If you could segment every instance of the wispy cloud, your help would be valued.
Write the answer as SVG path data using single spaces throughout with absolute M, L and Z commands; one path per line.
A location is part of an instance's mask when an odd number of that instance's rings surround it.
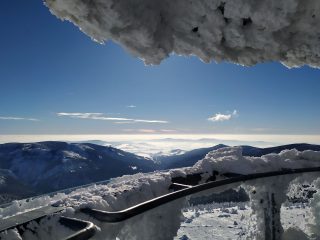
M 117 121 L 112 123 L 116 124 L 131 124 L 134 122 L 130 121 Z
M 132 105 L 129 105 L 125 107 L 129 108 L 136 108 L 138 106 Z
M 232 113 L 228 114 L 224 114 L 218 113 L 214 115 L 213 116 L 208 118 L 209 121 L 216 122 L 220 122 L 227 121 L 234 117 L 238 115 L 237 109 L 236 111 L 235 109 Z
M 20 121 L 40 121 L 39 119 L 33 118 L 16 117 L 9 116 L 0 116 L 0 120 L 5 120 Z
M 64 112 L 60 112 L 56 114 L 59 116 L 65 116 L 75 118 L 84 118 L 84 119 L 96 116 L 102 115 L 102 113 L 74 113 L 76 112 L 70 113 Z
M 102 113 L 71 113 L 61 112 L 56 114 L 58 115 L 56 116 L 64 117 L 68 117 L 82 119 L 100 120 L 107 121 L 113 121 L 119 124 L 120 122 L 123 123 L 164 123 L 162 124 L 168 123 L 168 121 L 160 120 L 154 120 L 138 119 L 126 118 L 114 117 L 110 117 L 106 116 Z

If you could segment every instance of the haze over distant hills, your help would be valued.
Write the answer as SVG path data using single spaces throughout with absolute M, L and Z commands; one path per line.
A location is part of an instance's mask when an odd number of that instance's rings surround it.
M 197 161 L 202 159 L 208 152 L 225 147 L 227 145 L 220 144 L 212 147 L 195 149 L 190 151 L 184 151 L 177 149 L 170 151 L 166 151 L 153 155 L 153 159 L 143 157 L 109 146 L 103 146 L 90 143 L 43 142 L 37 143 L 14 143 L 0 144 L 0 203 L 8 202 L 14 199 L 18 199 L 34 195 L 63 189 L 109 179 L 114 177 L 141 172 L 148 172 L 173 168 L 187 167 L 194 165 Z M 267 148 L 260 148 L 249 146 L 242 146 L 243 150 L 243 155 L 250 156 L 261 156 L 270 153 L 278 153 L 283 150 L 296 148 L 298 151 L 309 150 L 320 151 L 320 145 L 300 144 L 293 144 Z

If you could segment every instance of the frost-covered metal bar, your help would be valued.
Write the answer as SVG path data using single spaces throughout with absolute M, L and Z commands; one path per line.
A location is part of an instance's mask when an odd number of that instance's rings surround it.
M 61 207 L 46 206 L 30 211 L 11 217 L 3 219 L 0 220 L 0 232 L 4 231 L 5 230 L 21 226 L 26 224 L 32 221 L 35 221 L 41 219 L 45 217 L 62 211 L 65 208 Z
M 179 191 L 178 190 L 189 188 L 193 186 L 190 185 L 187 185 L 178 183 L 174 183 L 170 186 L 170 190 L 171 189 L 175 191 Z
M 21 235 L 27 228 L 28 230 L 27 224 L 33 221 L 39 221 L 44 218 L 60 212 L 64 210 L 64 207 L 45 206 L 41 208 L 26 212 L 9 218 L 0 220 L 0 232 L 2 232 L 10 229 L 17 228 Z M 71 235 L 64 238 L 63 240 L 85 240 L 90 238 L 95 235 L 97 229 L 95 225 L 91 222 L 78 219 L 61 216 L 59 219 L 59 223 L 72 230 L 76 232 Z
M 77 231 L 77 232 L 65 238 L 64 240 L 86 240 L 94 236 L 97 230 L 97 228 L 92 222 L 81 220 L 75 218 L 61 217 L 59 221 L 61 224 L 73 230 Z
M 105 222 L 120 222 L 165 204 L 183 197 L 200 192 L 206 190 L 234 183 L 241 182 L 263 178 L 279 176 L 295 174 L 313 172 L 320 172 L 320 167 L 313 167 L 311 168 L 285 169 L 278 171 L 274 171 L 261 173 L 257 173 L 245 175 L 221 180 L 213 181 L 206 183 L 201 184 L 191 187 L 180 190 L 146 201 L 131 207 L 120 211 L 111 212 L 88 208 L 84 208 L 80 210 L 80 211 L 89 215 L 100 221 Z

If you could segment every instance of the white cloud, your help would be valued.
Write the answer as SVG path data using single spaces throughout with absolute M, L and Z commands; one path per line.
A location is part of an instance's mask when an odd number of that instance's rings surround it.
M 56 114 L 59 116 L 66 116 L 74 118 L 82 118 L 86 119 L 88 118 L 95 117 L 103 115 L 103 113 L 71 113 L 61 112 Z
M 73 113 L 59 112 L 61 113 L 57 113 L 57 116 L 63 117 L 67 117 L 83 119 L 99 120 L 108 121 L 115 121 L 115 123 L 119 124 L 120 122 L 125 123 L 160 123 L 164 124 L 169 122 L 168 121 L 160 120 L 154 120 L 138 119 L 126 118 L 114 117 L 110 117 L 106 116 L 102 113 Z
M 320 5 L 318 0 L 273 0 L 259 1 L 259 7 L 256 1 L 231 1 L 213 0 L 207 1 L 192 0 L 188 1 L 180 0 L 167 0 L 151 1 L 147 0 L 133 1 L 105 0 L 88 1 L 84 0 L 44 0 L 51 12 L 61 19 L 71 21 L 94 40 L 101 43 L 111 40 L 121 45 L 134 56 L 144 60 L 148 64 L 158 64 L 172 53 L 189 56 L 194 54 L 207 63 L 213 60 L 218 62 L 227 61 L 243 65 L 251 65 L 262 62 L 279 61 L 287 66 L 294 67 L 308 65 L 315 67 L 320 67 L 320 52 L 319 43 L 320 23 L 319 19 Z
M 18 117 L 14 117 L 8 116 L 10 117 L 6 116 L 0 116 L 0 120 L 5 120 L 20 121 L 40 121 L 39 119 L 31 118 Z
M 150 120 L 136 119 L 130 119 L 135 122 L 146 123 L 168 123 L 168 121 L 158 120 Z
M 116 124 L 131 124 L 134 122 L 130 121 L 119 121 L 115 122 L 112 123 Z
M 208 118 L 209 121 L 216 122 L 220 122 L 227 121 L 234 117 L 238 115 L 237 110 L 234 110 L 232 113 L 228 114 L 224 114 L 218 113 L 214 115 L 213 116 Z
M 125 107 L 129 108 L 136 108 L 138 106 L 132 105 L 129 105 Z

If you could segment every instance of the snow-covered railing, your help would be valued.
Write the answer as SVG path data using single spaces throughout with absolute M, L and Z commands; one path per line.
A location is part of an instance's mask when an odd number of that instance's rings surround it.
M 260 157 L 262 158 L 243 157 L 240 148 L 228 148 L 209 153 L 206 157 L 191 168 L 176 169 L 165 172 L 158 172 L 147 174 L 138 174 L 114 179 L 107 185 L 94 185 L 66 194 L 62 194 L 47 198 L 35 199 L 30 202 L 19 201 L 16 209 L 14 203 L 6 209 L 0 209 L 0 215 L 7 219 L 18 211 L 25 212 L 35 208 L 49 204 L 64 208 L 64 210 L 56 216 L 71 217 L 90 222 L 100 228 L 94 238 L 101 239 L 156 239 L 163 240 L 172 239 L 176 236 L 181 224 L 182 210 L 192 199 L 221 193 L 228 189 L 244 189 L 249 197 L 252 214 L 251 229 L 244 234 L 250 234 L 251 239 L 280 239 L 289 232 L 282 227 L 281 216 L 281 208 L 290 194 L 292 199 L 300 194 L 299 186 L 308 184 L 318 191 L 320 187 L 320 152 L 307 151 L 299 152 L 295 150 L 285 151 L 278 154 L 271 154 Z M 37 232 L 30 239 L 41 239 L 37 233 L 43 229 L 55 229 L 46 231 L 46 239 L 60 239 L 71 233 L 59 225 L 55 219 L 45 220 L 38 223 L 30 222 L 22 238 L 31 231 Z M 315 239 L 320 236 L 320 191 L 314 193 L 308 206 L 312 215 L 312 223 L 309 232 Z M 12 234 L 10 239 L 22 239 L 11 237 L 15 230 L 0 233 L 1 240 Z M 36 225 L 37 231 L 31 226 Z M 19 230 L 14 233 L 19 236 Z
M 144 202 L 123 210 L 115 212 L 110 212 L 88 208 L 79 209 L 82 212 L 89 215 L 99 221 L 113 223 L 127 220 L 128 219 L 175 200 L 207 190 L 236 183 L 238 183 L 260 179 L 281 176 L 305 173 L 320 172 L 320 167 L 316 167 L 314 168 L 286 169 L 279 171 L 243 175 L 229 178 L 223 180 L 211 181 L 193 186 L 176 183 L 173 182 L 171 186 L 177 186 L 183 189 L 172 192 Z M 281 224 L 279 224 L 280 214 L 279 207 L 275 199 L 277 198 L 274 192 L 265 192 L 267 198 L 263 198 L 268 203 L 268 208 L 264 209 L 265 235 L 265 239 L 281 239 L 281 236 L 278 236 L 281 232 Z M 35 211 L 27 212 L 28 216 L 19 215 L 12 219 L 10 218 L 4 221 L 0 221 L 0 232 L 15 227 L 22 228 L 20 227 L 30 222 L 62 211 L 63 207 L 48 207 L 48 206 Z M 69 240 L 76 239 L 88 239 L 94 235 L 96 231 L 96 228 L 94 224 L 90 222 L 77 219 L 64 217 L 62 216 L 59 220 L 60 223 L 70 228 L 79 231 L 65 238 Z M 187 174 L 186 179 L 191 178 Z
M 46 217 L 51 217 L 65 209 L 62 207 L 46 206 L 45 207 L 39 208 L 35 210 L 24 213 L 7 219 L 0 220 L 0 232 L 7 231 L 16 228 L 20 235 L 23 235 L 24 231 L 26 231 L 28 224 L 33 221 L 39 221 Z M 96 234 L 97 228 L 92 222 L 81 220 L 82 219 L 71 218 L 63 216 L 59 216 L 58 221 L 60 224 L 76 232 L 63 237 L 64 240 L 82 240 L 89 239 Z M 36 228 L 33 232 L 36 233 Z
M 172 186 L 182 187 L 183 189 L 157 197 L 147 201 L 143 202 L 131 207 L 119 211 L 113 212 L 104 211 L 90 208 L 84 208 L 79 211 L 88 214 L 92 217 L 102 222 L 109 222 L 111 223 L 123 221 L 140 214 L 165 204 L 169 202 L 207 190 L 235 183 L 239 183 L 248 181 L 253 180 L 266 178 L 271 177 L 281 176 L 305 173 L 320 172 L 320 167 L 315 167 L 313 168 L 285 169 L 278 171 L 268 172 L 251 174 L 228 178 L 223 180 L 211 181 L 193 186 L 189 185 L 185 185 L 173 182 Z M 276 220 L 279 216 L 280 212 L 275 213 L 274 209 L 276 206 L 275 197 L 275 193 L 271 193 L 271 199 L 266 199 L 271 203 L 270 215 L 268 212 L 267 220 L 272 222 L 272 227 L 267 231 L 272 234 L 277 231 L 277 227 L 273 225 L 275 225 Z
M 83 188 L 89 187 L 93 185 L 104 185 L 109 183 L 113 180 L 111 179 L 107 180 L 105 180 L 92 183 L 78 186 L 65 189 L 52 192 L 42 194 L 34 196 L 24 199 L 24 201 L 31 201 L 44 197 L 52 197 L 60 193 L 67 194 L 68 194 L 77 190 Z M 0 209 L 2 208 L 11 207 L 9 206 L 13 203 L 11 202 L 7 203 L 5 203 L 0 205 Z

